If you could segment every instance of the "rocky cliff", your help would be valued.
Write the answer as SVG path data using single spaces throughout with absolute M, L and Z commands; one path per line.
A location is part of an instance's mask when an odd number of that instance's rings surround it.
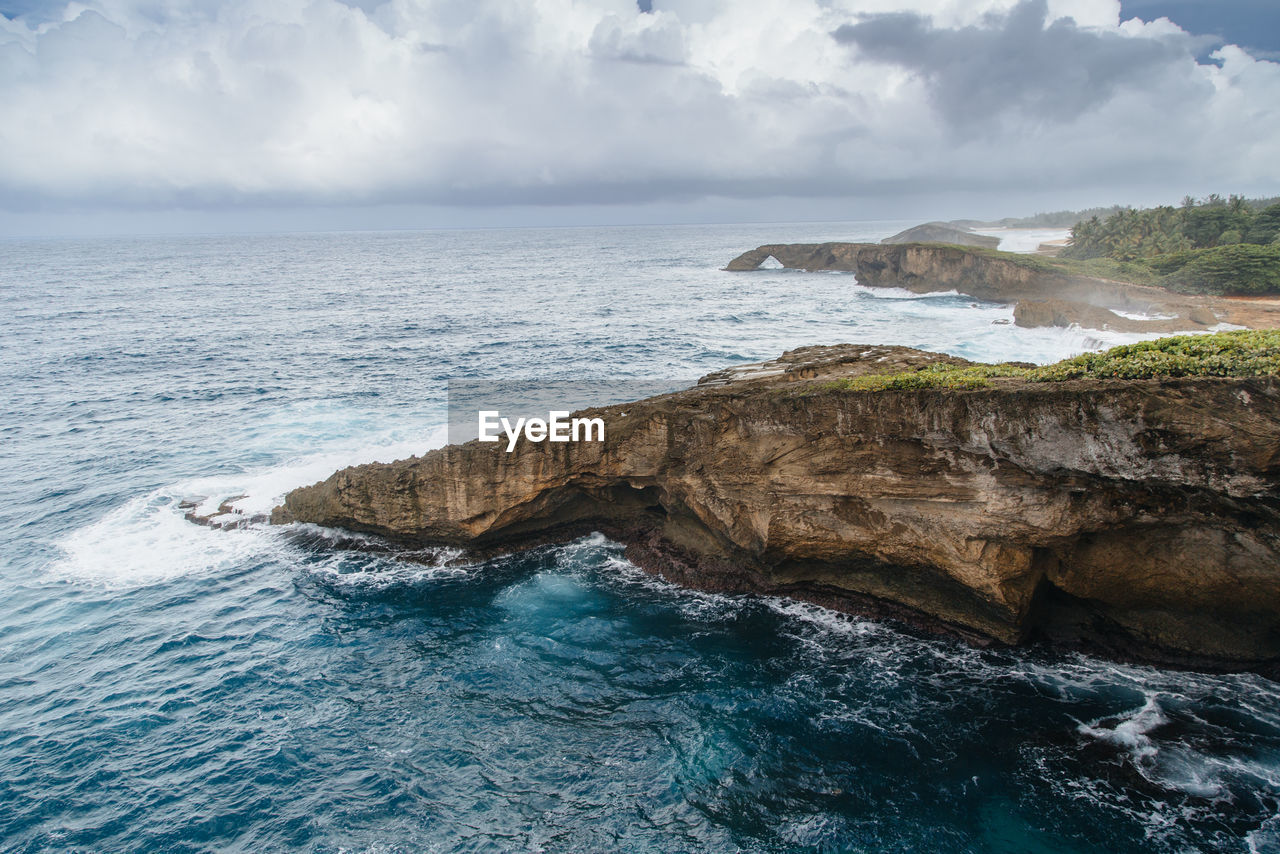
M 503 446 L 470 442 L 394 463 L 357 466 L 290 493 L 273 515 L 274 523 L 302 521 L 378 534 L 407 545 L 451 545 L 481 556 L 600 530 L 627 543 L 631 560 L 678 582 L 708 590 L 776 592 L 860 613 L 888 615 L 982 640 L 1015 643 L 1038 637 L 1126 656 L 1199 667 L 1274 669 L 1280 658 L 1280 384 L 1275 377 L 1030 382 L 1002 377 L 977 390 L 855 391 L 848 379 L 964 361 L 904 348 L 844 346 L 796 350 L 771 363 L 710 375 L 690 390 L 590 412 L 606 421 L 605 442 Z
M 859 283 L 871 287 L 892 286 L 925 293 L 953 290 L 981 299 L 1006 302 L 1038 298 L 1080 302 L 1100 307 L 1130 311 L 1146 311 L 1162 307 L 1176 297 L 1165 291 L 1090 277 L 1067 274 L 1009 253 L 985 252 L 943 244 L 893 244 L 827 243 L 819 244 L 771 244 L 745 252 L 728 263 L 726 271 L 750 271 L 772 256 L 784 267 L 812 271 L 843 271 L 856 273 Z
M 1280 328 L 1280 301 L 1243 300 L 1175 294 L 1164 289 L 1069 273 L 1043 260 L 1007 253 L 949 245 L 925 243 L 889 244 L 836 243 L 812 244 L 768 244 L 746 252 L 729 262 L 725 269 L 737 272 L 755 270 L 771 256 L 786 268 L 811 271 L 840 271 L 856 273 L 858 284 L 870 287 L 900 287 L 919 293 L 954 291 L 988 301 L 1028 304 L 1016 320 L 1026 326 L 1071 325 L 1129 331 L 1162 333 L 1203 329 L 1221 322 L 1255 328 Z M 1119 315 L 1116 311 L 1149 316 L 1139 319 Z

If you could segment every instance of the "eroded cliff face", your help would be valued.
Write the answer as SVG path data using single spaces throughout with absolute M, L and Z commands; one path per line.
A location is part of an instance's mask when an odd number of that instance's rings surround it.
M 724 268 L 730 271 L 752 271 L 771 256 L 786 268 L 814 271 L 844 271 L 856 273 L 860 284 L 873 287 L 892 286 L 923 293 L 953 290 L 981 299 L 1011 303 L 1024 299 L 1052 299 L 1084 303 L 1104 308 L 1143 312 L 1166 307 L 1176 296 L 1160 290 L 1089 277 L 1048 272 L 996 254 L 976 252 L 955 246 L 923 243 L 895 244 L 826 243 L 822 244 L 778 244 L 762 246 L 736 257 Z
M 1200 667 L 1270 668 L 1280 659 L 1280 386 L 1274 378 L 1029 383 L 1000 379 L 992 389 L 853 392 L 830 387 L 834 378 L 962 360 L 902 348 L 845 346 L 796 350 L 771 363 L 710 376 L 691 390 L 588 412 L 606 419 L 604 443 L 519 443 L 514 452 L 474 441 L 395 463 L 355 466 L 288 495 L 273 522 L 303 521 L 379 534 L 404 544 L 460 546 L 479 556 L 600 530 L 627 543 L 630 559 L 675 581 L 708 590 L 777 592 L 860 613 L 894 616 L 983 640 L 1015 643 L 1039 636 L 1129 656 Z
M 1022 263 L 1016 256 L 949 245 L 924 243 L 898 244 L 825 243 L 821 244 L 769 244 L 744 253 L 731 261 L 724 269 L 736 272 L 755 270 L 771 256 L 786 268 L 813 271 L 840 271 L 856 273 L 858 283 L 870 287 L 901 287 L 921 294 L 953 290 L 979 299 L 1023 305 L 1016 322 L 1024 326 L 1078 325 L 1091 328 L 1160 333 L 1201 330 L 1221 322 L 1253 328 L 1280 328 L 1280 302 L 1176 294 L 1163 289 L 1059 272 Z M 1135 319 L 1115 312 L 1150 316 Z

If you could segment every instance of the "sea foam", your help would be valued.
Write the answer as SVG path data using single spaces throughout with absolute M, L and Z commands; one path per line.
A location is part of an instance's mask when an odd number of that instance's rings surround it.
M 190 574 L 222 570 L 280 548 L 281 540 L 259 524 L 231 530 L 216 530 L 186 521 L 184 502 L 195 502 L 194 513 L 210 515 L 225 503 L 247 520 L 268 515 L 290 489 L 316 482 L 345 467 L 370 462 L 389 462 L 424 453 L 445 444 L 448 427 L 441 425 L 427 429 L 419 436 L 409 439 L 398 433 L 376 435 L 364 441 L 350 436 L 317 453 L 292 457 L 281 463 L 242 472 L 183 480 L 129 500 L 96 521 L 74 531 L 56 543 L 62 555 L 48 570 L 55 577 L 113 586 L 148 584 Z

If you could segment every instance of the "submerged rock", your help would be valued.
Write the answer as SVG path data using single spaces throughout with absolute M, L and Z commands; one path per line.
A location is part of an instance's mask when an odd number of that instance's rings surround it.
M 184 517 L 187 521 L 218 530 L 234 530 L 268 522 L 270 518 L 265 514 L 247 514 L 235 506 L 236 502 L 246 498 L 243 493 L 222 500 L 216 509 L 211 512 L 202 513 L 200 509 L 205 499 L 187 499 L 179 502 L 178 509 L 185 510 Z
M 1280 660 L 1280 384 L 1275 377 L 1099 380 L 1036 383 L 1001 377 L 979 390 L 851 391 L 844 379 L 966 363 L 962 359 L 898 347 L 842 345 L 796 349 L 771 362 L 712 374 L 689 390 L 584 413 L 606 421 L 605 441 L 561 444 L 519 442 L 514 451 L 475 441 L 393 463 L 356 466 L 289 493 L 272 522 L 302 521 L 377 534 L 410 546 L 456 546 L 480 557 L 599 530 L 627 544 L 629 559 L 674 581 L 702 589 L 783 594 L 858 613 L 892 616 L 985 642 L 1017 643 L 1037 638 L 1165 663 L 1197 667 L 1274 669 Z

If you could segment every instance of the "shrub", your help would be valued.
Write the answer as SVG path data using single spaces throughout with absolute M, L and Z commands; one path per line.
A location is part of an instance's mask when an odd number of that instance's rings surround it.
M 972 390 L 990 387 L 990 377 L 1005 376 L 1018 376 L 1027 369 L 1010 365 L 978 365 L 968 366 L 946 365 L 930 365 L 917 370 L 890 374 L 874 374 L 857 376 L 834 381 L 829 387 L 847 391 L 899 391 L 942 388 L 964 390 Z
M 1116 347 L 1101 353 L 1089 353 L 1045 366 L 1033 367 L 1006 363 L 985 365 L 931 365 L 916 370 L 890 374 L 870 374 L 836 380 L 820 388 L 856 392 L 903 391 L 930 389 L 977 390 L 991 387 L 993 378 L 1021 379 L 1030 382 L 1059 382 L 1076 379 L 1141 379 L 1207 376 L 1238 377 L 1280 375 L 1280 330 L 1245 330 L 1203 335 L 1178 336 Z
M 1064 259 L 1060 257 L 1051 260 L 1060 272 L 1137 284 L 1159 284 L 1160 277 L 1153 272 L 1147 261 L 1118 261 L 1103 257 L 1090 258 L 1084 260 Z
M 1189 250 L 1171 253 L 1147 259 L 1146 263 L 1149 268 L 1156 273 L 1165 276 L 1181 269 L 1206 250 Z
M 1172 290 L 1187 293 L 1199 293 L 1223 295 L 1259 295 L 1280 293 L 1280 246 L 1237 243 L 1206 250 L 1178 253 L 1152 260 L 1149 265 L 1159 272 L 1165 272 L 1164 285 Z
M 1280 204 L 1275 204 L 1264 209 L 1256 215 L 1246 237 L 1246 242 L 1263 245 L 1275 242 L 1280 239 Z
M 1243 330 L 1204 335 L 1178 336 L 1116 347 L 1102 353 L 1089 353 L 1046 366 L 1030 369 L 1026 376 L 1030 381 L 1047 382 L 1081 378 L 1108 378 L 1137 379 L 1163 377 L 1211 376 L 1236 377 L 1280 374 L 1280 330 Z

